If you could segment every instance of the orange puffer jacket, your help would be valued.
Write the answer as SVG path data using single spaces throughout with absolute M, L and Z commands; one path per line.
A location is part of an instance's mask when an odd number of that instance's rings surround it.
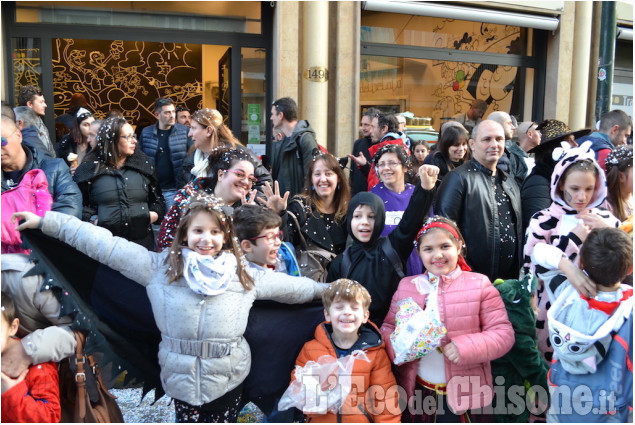
M 382 422 L 398 423 L 401 419 L 401 411 L 398 404 L 398 395 L 396 381 L 391 369 L 391 363 L 385 350 L 384 345 L 380 332 L 374 324 L 369 322 L 360 326 L 358 342 L 351 348 L 364 350 L 370 362 L 362 360 L 355 360 L 352 375 L 352 388 L 344 404 L 337 413 L 330 413 L 319 415 L 313 414 L 307 415 L 307 422 L 332 423 L 338 422 L 357 423 Z M 296 365 L 303 366 L 309 361 L 316 361 L 323 355 L 337 356 L 331 337 L 332 330 L 330 322 L 324 322 L 316 328 L 315 338 L 305 344 L 296 361 Z M 292 380 L 296 378 L 292 372 Z

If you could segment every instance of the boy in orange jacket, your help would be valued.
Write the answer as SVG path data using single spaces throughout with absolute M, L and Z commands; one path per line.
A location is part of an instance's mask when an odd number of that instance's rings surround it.
M 400 422 L 401 416 L 396 381 L 391 369 L 391 364 L 385 349 L 381 334 L 376 326 L 369 320 L 370 294 L 360 283 L 347 279 L 338 279 L 325 291 L 322 298 L 326 321 L 316 328 L 315 338 L 305 344 L 296 361 L 296 366 L 304 367 L 309 361 L 316 361 L 325 354 L 338 359 L 354 354 L 356 350 L 362 350 L 369 361 L 355 358 L 351 375 L 351 390 L 337 412 L 328 412 L 324 414 L 307 414 L 307 421 L 324 423 L 341 422 L 367 423 L 372 422 Z M 291 377 L 295 381 L 295 371 Z

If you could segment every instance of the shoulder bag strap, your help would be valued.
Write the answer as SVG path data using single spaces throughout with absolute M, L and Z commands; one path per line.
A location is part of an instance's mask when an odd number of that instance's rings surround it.
M 346 248 L 342 254 L 342 260 L 340 266 L 341 277 L 343 278 L 347 278 L 350 274 L 350 269 L 352 261 L 351 260 L 349 248 Z
M 300 242 L 300 249 L 304 251 L 307 251 L 307 243 L 303 235 L 297 218 L 293 212 L 287 210 L 287 213 L 291 218 L 297 230 Z
M 387 257 L 397 273 L 400 279 L 404 279 L 405 275 L 403 271 L 402 262 L 394 248 L 392 246 L 389 239 L 385 237 L 381 244 L 382 250 Z
M 76 367 L 75 380 L 77 387 L 77 399 L 76 404 L 79 408 L 79 417 L 83 419 L 86 417 L 86 398 L 88 397 L 86 389 L 86 378 L 84 364 L 85 366 L 85 359 L 83 350 L 85 341 L 85 335 L 80 331 L 75 330 L 74 333 L 76 341 L 76 354 L 75 359 Z

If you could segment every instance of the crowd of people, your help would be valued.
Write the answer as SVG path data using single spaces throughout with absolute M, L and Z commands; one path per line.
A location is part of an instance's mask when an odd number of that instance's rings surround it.
M 24 86 L 16 108 L 2 104 L 2 422 L 59 422 L 62 416 L 57 366 L 76 353 L 75 331 L 86 333 L 88 345 L 107 325 L 129 338 L 139 324 L 137 316 L 153 324 L 141 330 L 157 337 L 149 343 L 162 392 L 173 399 L 177 422 L 236 422 L 241 406 L 253 400 L 271 421 L 360 422 L 632 422 L 633 258 L 633 170 L 632 119 L 619 109 L 602 115 L 596 130 L 572 130 L 562 121 L 520 122 L 502 110 L 484 116 L 488 104 L 476 99 L 468 112 L 442 125 L 435 145 L 409 139 L 405 117 L 370 108 L 362 112 L 360 138 L 353 143 L 348 176 L 342 160 L 320 148 L 310 122 L 298 119 L 298 106 L 292 98 L 277 99 L 270 108 L 275 140 L 270 158 L 260 158 L 235 138 L 217 110 L 207 108 L 192 112 L 168 98 L 157 99 L 153 107 L 156 123 L 139 128 L 117 113 L 98 121 L 81 93 L 73 96 L 69 111 L 57 120 L 70 131 L 55 143 L 41 120 L 47 105 L 38 87 Z M 40 232 L 114 272 L 108 287 L 68 293 L 54 282 L 43 253 L 31 258 L 30 232 Z M 133 299 L 121 299 L 127 288 L 142 288 Z M 122 318 L 121 304 L 136 316 Z M 97 282 L 102 269 L 84 278 Z M 72 295 L 85 297 L 68 307 Z M 117 340 L 105 336 L 116 352 Z

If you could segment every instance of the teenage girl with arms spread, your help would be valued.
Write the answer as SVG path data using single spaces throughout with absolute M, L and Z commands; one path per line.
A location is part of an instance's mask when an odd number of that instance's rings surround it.
M 464 242 L 455 223 L 443 217 L 435 216 L 428 220 L 418 233 L 416 240 L 417 248 L 427 271 L 423 274 L 402 279 L 392 299 L 390 309 L 381 329 L 390 358 L 394 360 L 395 354 L 390 337 L 395 328 L 395 319 L 399 308 L 397 302 L 410 297 L 423 309 L 436 309 L 440 320 L 447 330 L 447 334 L 440 341 L 440 350 L 434 349 L 424 357 L 398 366 L 396 375 L 398 384 L 404 388 L 409 401 L 414 394 L 421 394 L 423 400 L 427 395 L 443 403 L 443 407 L 437 404 L 434 415 L 427 415 L 421 411 L 410 413 L 411 422 L 468 422 L 482 419 L 491 420 L 491 417 L 473 416 L 469 410 L 485 407 L 491 404 L 494 393 L 490 362 L 506 354 L 514 343 L 514 332 L 501 297 L 485 275 L 471 272 L 461 253 Z M 402 420 L 408 421 L 407 413 Z
M 162 385 L 167 395 L 175 400 L 177 422 L 236 422 L 241 399 L 243 382 L 250 371 L 251 359 L 249 346 L 243 337 L 251 307 L 255 299 L 266 299 L 289 303 L 304 303 L 320 297 L 326 286 L 305 278 L 295 277 L 263 269 L 257 270 L 249 266 L 240 251 L 234 233 L 231 217 L 226 214 L 221 203 L 210 195 L 198 194 L 190 199 L 178 226 L 172 247 L 160 253 L 151 252 L 139 245 L 112 235 L 108 230 L 83 222 L 69 215 L 48 212 L 43 219 L 29 212 L 14 213 L 13 220 L 26 219 L 16 230 L 41 228 L 44 233 L 62 241 L 146 287 L 156 322 L 162 337 L 159 347 L 159 359 Z
M 529 223 L 526 234 L 526 242 L 524 250 L 524 273 L 535 270 L 530 258 L 535 245 L 542 242 L 558 247 L 571 261 L 577 264 L 577 259 L 581 246 L 592 229 L 606 226 L 617 227 L 620 223 L 610 212 L 599 208 L 604 203 L 607 196 L 607 187 L 604 173 L 595 159 L 595 154 L 590 148 L 590 142 L 585 142 L 579 147 L 567 149 L 557 148 L 553 151 L 552 158 L 558 161 L 554 169 L 551 180 L 551 193 L 552 203 L 549 207 L 534 214 Z M 548 298 L 543 284 L 540 280 L 536 292 L 536 301 L 538 312 L 536 324 L 539 350 L 544 354 L 546 360 L 550 363 L 553 350 L 549 341 L 549 333 L 547 323 Z M 591 293 L 595 296 L 595 288 L 588 288 Z

